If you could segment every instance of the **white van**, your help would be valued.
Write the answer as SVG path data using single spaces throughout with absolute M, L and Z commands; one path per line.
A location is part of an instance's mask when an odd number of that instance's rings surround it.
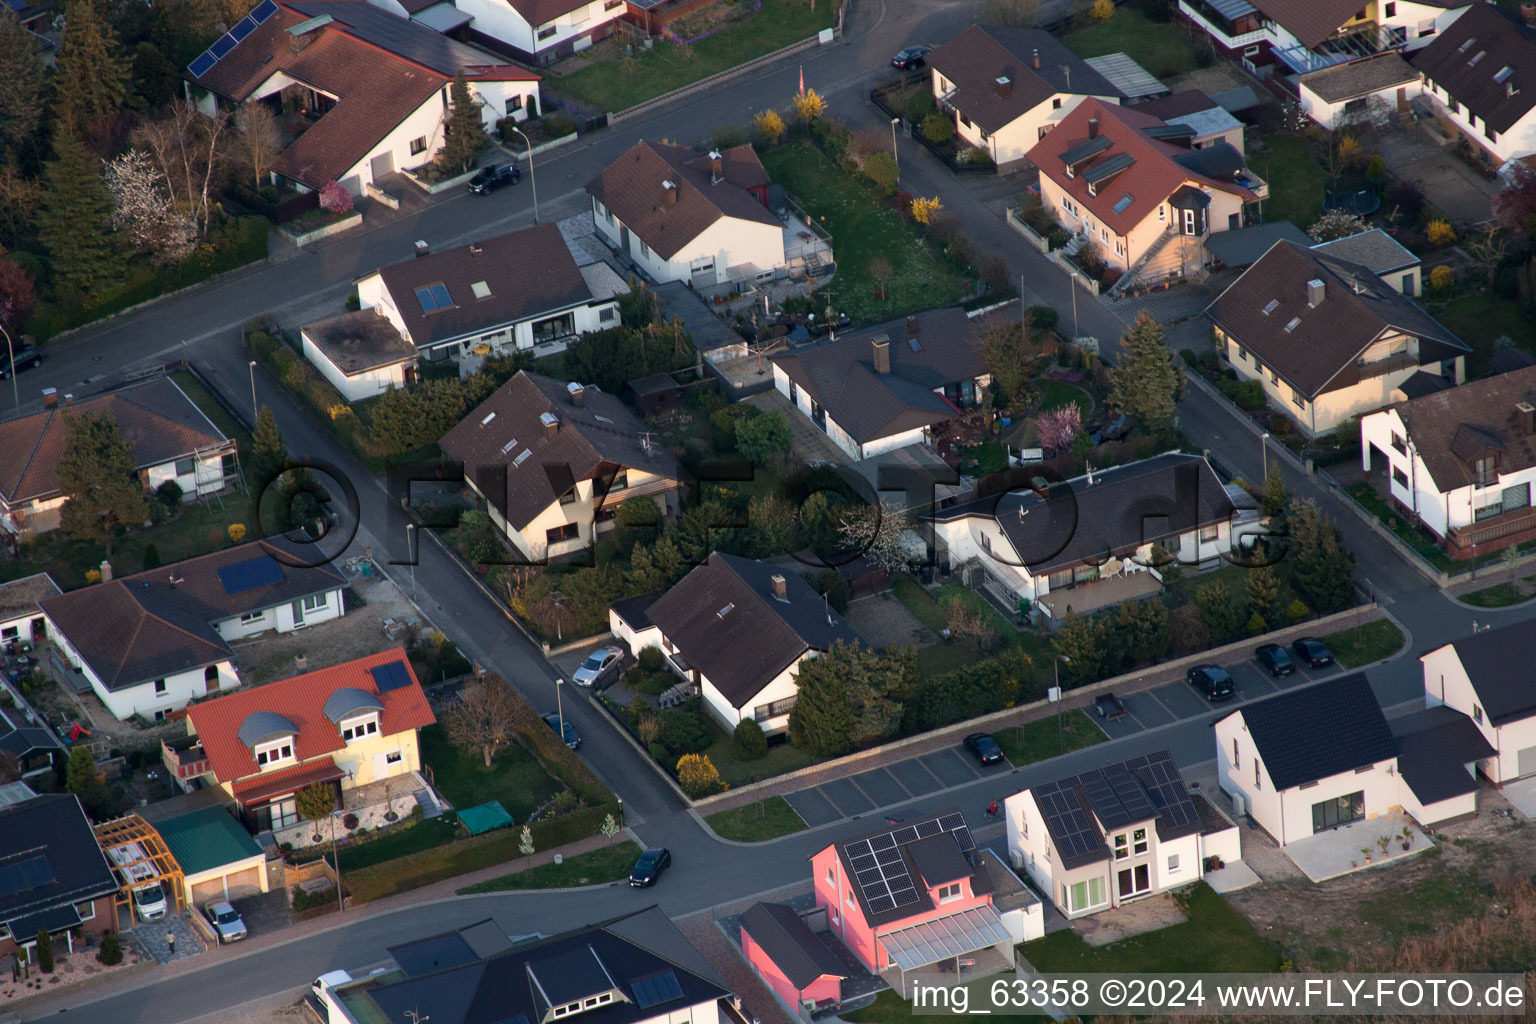
M 159 881 L 132 889 L 132 898 L 135 911 L 140 920 L 147 922 L 157 920 L 166 916 L 168 909 L 165 893 Z

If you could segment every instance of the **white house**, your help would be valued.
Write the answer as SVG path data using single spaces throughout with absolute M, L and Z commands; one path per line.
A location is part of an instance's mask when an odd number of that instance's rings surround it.
M 1470 766 L 1486 753 L 1478 738 L 1453 716 L 1406 716 L 1389 727 L 1364 675 L 1357 673 L 1304 689 L 1286 692 L 1241 706 L 1214 723 L 1219 784 L 1237 806 L 1282 845 L 1352 823 L 1403 810 L 1423 825 L 1439 824 L 1475 813 L 1477 785 Z
M 590 549 L 599 535 L 613 530 L 618 506 L 630 498 L 649 498 L 663 516 L 676 516 L 681 504 L 678 465 L 621 400 L 597 389 L 520 371 L 440 439 L 445 456 L 462 464 L 466 485 L 486 501 L 488 514 L 524 559 L 540 563 Z
M 958 307 L 921 313 L 813 345 L 801 346 L 772 359 L 775 389 L 854 460 L 861 460 L 915 444 L 928 444 L 935 428 L 984 400 L 992 378 L 986 369 L 980 330 L 975 319 Z
M 391 388 L 402 388 L 417 378 L 418 350 L 404 338 L 378 307 L 349 312 L 303 325 L 300 330 L 304 355 L 343 396 L 350 403 L 374 397 Z
M 1007 849 L 1014 868 L 1025 872 L 1067 918 L 1081 917 L 1196 882 L 1204 876 L 1203 821 L 1168 750 L 1160 750 L 1024 789 L 1004 799 Z
M 768 174 L 749 144 L 698 157 L 690 148 L 641 140 L 635 144 L 588 183 L 596 229 L 603 239 L 656 282 L 685 281 L 702 290 L 774 279 L 786 270 L 786 226 L 767 207 Z
M 1135 104 L 1137 110 L 1162 120 L 1165 124 L 1186 126 L 1194 132 L 1188 141 L 1189 149 L 1199 149 L 1219 143 L 1226 143 L 1241 153 L 1245 152 L 1244 123 L 1201 90 L 1190 89 Z
M 606 264 L 571 250 L 557 224 L 547 223 L 391 264 L 360 278 L 356 283 L 361 308 L 380 314 L 402 343 L 419 351 L 427 361 L 458 360 L 462 374 L 474 373 L 483 357 L 528 353 L 539 356 L 557 354 L 580 335 L 620 325 L 617 297 L 629 291 L 627 283 Z
M 48 573 L 44 572 L 0 584 L 0 647 L 13 642 L 36 644 L 43 642 L 47 636 L 46 621 L 39 602 L 44 598 L 58 595 L 62 592 Z
M 713 552 L 705 563 L 694 568 L 668 591 L 646 604 L 637 600 L 619 603 L 610 612 L 610 629 L 637 655 L 645 647 L 659 647 L 674 672 L 697 687 L 707 710 L 728 732 L 747 717 L 756 721 L 765 733 L 784 733 L 799 690 L 796 678 L 801 661 L 829 651 L 835 643 L 863 644 L 858 634 L 796 573 L 749 559 Z
M 20 539 L 55 529 L 67 498 L 61 491 L 56 467 L 70 432 L 70 417 L 111 418 L 130 448 L 142 485 L 151 492 L 169 481 L 180 486 L 184 502 L 218 492 L 240 479 L 236 447 L 172 379 L 162 379 L 77 401 L 67 395 L 64 405 L 49 407 L 38 413 L 0 422 L 0 529 Z
M 1070 610 L 1083 614 L 1129 599 L 1152 597 L 1162 590 L 1154 544 L 1182 566 L 1212 566 L 1231 552 L 1231 524 L 1236 511 L 1221 481 L 1202 456 L 1169 452 L 1141 461 L 1088 474 L 1048 486 L 1033 484 L 949 507 L 923 517 L 932 522 L 938 563 L 967 574 L 973 586 L 987 588 L 1007 606 L 1027 610 L 1032 604 L 1048 617 L 1060 618 Z
M 1527 367 L 1455 387 L 1417 396 L 1361 418 L 1362 463 L 1366 472 L 1379 472 L 1391 501 L 1439 537 L 1452 557 L 1467 559 L 1531 539 L 1536 533 L 1536 512 L 1532 508 L 1532 486 L 1536 481 L 1536 367 Z
M 361 0 L 262 0 L 261 4 L 190 65 L 186 73 L 188 97 L 205 113 L 213 116 L 221 101 L 229 107 L 264 101 L 276 112 L 302 115 L 305 128 L 278 156 L 271 173 L 302 191 L 318 190 L 335 180 L 355 195 L 392 172 L 429 163 L 443 144 L 452 80 L 463 73 L 488 131 L 505 117 L 522 120 L 538 109 L 538 75 L 447 37 L 426 25 Z
M 1323 248 L 1312 249 L 1281 239 L 1237 278 L 1205 311 L 1215 324 L 1215 341 L 1240 379 L 1259 382 L 1271 406 L 1291 417 L 1305 434 L 1316 437 L 1340 426 L 1356 415 L 1372 412 L 1392 402 L 1405 381 L 1421 373 L 1458 383 L 1465 379 L 1466 344 L 1367 267 L 1336 257 Z
M 613 23 L 626 12 L 625 0 L 372 0 L 382 6 L 430 23 L 434 17 L 432 7 L 456 13 L 453 22 L 467 22 L 468 37 L 479 45 L 531 65 L 542 66 L 583 50 L 613 33 Z
M 1492 4 L 1474 3 L 1432 43 L 1414 55 L 1411 62 L 1423 77 L 1423 95 L 1436 115 L 1451 122 L 1476 154 L 1491 167 L 1504 169 L 1509 162 L 1536 152 L 1536 42 L 1536 30 L 1524 23 L 1518 13 Z
M 1427 705 L 1449 707 L 1470 719 L 1492 748 L 1488 756 L 1476 763 L 1477 771 L 1497 786 L 1536 774 L 1536 695 L 1529 684 L 1529 666 L 1536 639 L 1536 620 L 1528 620 L 1474 634 L 1437 648 L 1421 656 Z
M 1421 92 L 1420 75 L 1413 65 L 1396 52 L 1387 51 L 1359 60 L 1334 65 L 1300 76 L 1297 80 L 1297 92 L 1302 112 L 1319 124 L 1330 129 L 1358 123 L 1384 124 L 1410 112 L 1412 102 Z
M 340 617 L 345 611 L 342 592 L 347 580 L 316 547 L 271 537 L 115 580 L 106 562 L 103 582 L 40 601 L 53 641 L 71 667 L 79 671 L 110 712 L 120 720 L 136 715 L 157 720 L 195 698 L 239 685 L 231 642 L 267 631 L 288 632 Z
M 1123 98 L 1119 90 L 1049 33 L 1041 30 L 973 25 L 934 50 L 927 58 L 933 94 L 940 109 L 953 115 L 957 135 L 963 143 L 985 150 L 1001 171 L 1022 164 L 1028 151 L 1088 96 L 1118 105 Z

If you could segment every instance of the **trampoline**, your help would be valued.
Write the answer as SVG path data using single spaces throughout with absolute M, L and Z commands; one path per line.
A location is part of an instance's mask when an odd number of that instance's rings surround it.
M 1352 177 L 1332 180 L 1325 186 L 1324 212 L 1339 209 L 1363 217 L 1375 212 L 1381 205 L 1380 186 L 1367 178 Z
M 459 811 L 458 818 L 472 835 L 476 835 L 515 824 L 515 820 L 498 801 L 493 801 Z

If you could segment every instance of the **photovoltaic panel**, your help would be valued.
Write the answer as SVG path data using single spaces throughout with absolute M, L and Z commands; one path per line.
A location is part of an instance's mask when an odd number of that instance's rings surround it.
M 868 839 L 862 839 L 850 843 L 844 848 L 850 858 L 872 854 L 872 848 Z
M 633 984 L 635 1000 L 639 1008 L 646 1009 L 674 999 L 680 998 L 683 993 L 674 972 L 668 971 L 662 974 L 639 980 Z
M 403 663 L 399 661 L 392 661 L 385 664 L 373 667 L 370 672 L 376 683 L 379 693 L 385 693 L 409 685 L 410 679 Z
M 887 894 L 884 894 L 866 899 L 871 913 L 878 914 L 894 909 L 896 905 L 893 897 Z
M 893 890 L 892 896 L 897 907 L 906 906 L 920 901 L 917 889 L 909 887 L 901 890 Z
M 209 52 L 216 58 L 220 59 L 232 50 L 236 44 L 236 40 L 232 38 L 230 34 L 226 33 L 209 48 Z
M 217 58 L 206 51 L 193 61 L 189 68 L 190 73 L 195 77 L 200 77 L 205 74 L 217 63 Z
M 962 853 L 968 853 L 976 848 L 975 842 L 967 826 L 962 826 L 953 830 L 953 834 L 958 845 Z
M 54 875 L 46 859 L 40 856 L 5 865 L 0 867 L 0 896 L 7 896 L 26 891 L 54 882 Z
M 869 886 L 881 880 L 883 876 L 877 867 L 867 870 L 858 872 L 856 878 L 861 886 Z
M 894 847 L 879 851 L 876 856 L 882 868 L 890 863 L 901 863 L 901 854 L 899 848 Z
M 915 841 L 919 838 L 919 833 L 916 827 L 912 826 L 904 826 L 892 833 L 892 837 L 897 845 L 905 845 Z
M 896 847 L 896 841 L 890 833 L 886 833 L 868 840 L 869 845 L 875 850 L 890 849 Z
M 875 867 L 877 863 L 875 858 L 871 853 L 849 858 L 853 871 L 857 873 L 868 870 Z
M 929 819 L 918 823 L 916 827 L 917 834 L 919 838 L 926 838 L 937 835 L 944 831 L 943 827 L 937 819 Z
M 962 813 L 958 812 L 952 812 L 941 817 L 937 820 L 941 828 L 946 831 L 953 831 L 964 827 L 964 818 Z
M 257 28 L 257 24 L 251 16 L 247 15 L 238 22 L 228 33 L 237 43 L 241 41 Z
M 271 0 L 263 0 L 263 2 L 254 9 L 249 16 L 259 25 L 276 13 L 278 9 L 276 3 Z

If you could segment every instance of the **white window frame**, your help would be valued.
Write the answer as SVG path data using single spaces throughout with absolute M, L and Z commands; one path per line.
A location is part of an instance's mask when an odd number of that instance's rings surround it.
M 259 611 L 240 614 L 239 621 L 241 625 L 250 625 L 265 619 L 267 613 L 265 609 Z
M 403 751 L 399 750 L 389 752 L 385 754 L 385 762 L 386 766 L 392 766 L 398 764 L 403 763 Z
M 1076 913 L 1107 905 L 1108 901 L 1108 888 L 1103 877 L 1095 876 L 1075 883 L 1063 883 L 1063 888 L 1067 896 L 1067 904 L 1070 911 Z M 1079 906 L 1073 899 L 1074 891 L 1082 886 L 1083 904 Z M 1092 899 L 1094 888 L 1098 889 L 1098 899 Z
M 349 743 L 355 740 L 359 740 L 379 734 L 379 713 L 375 711 L 370 711 L 365 714 L 343 719 L 339 726 L 343 740 Z
M 1180 854 L 1170 854 L 1167 859 L 1167 870 L 1170 875 L 1179 873 L 1181 869 L 1180 864 Z
M 329 592 L 319 594 L 306 596 L 301 599 L 301 610 L 306 613 L 325 609 L 328 606 Z
M 167 680 L 163 677 L 154 681 L 154 694 L 157 696 L 162 696 L 167 694 L 168 690 Z
M 290 761 L 296 760 L 294 752 L 296 737 L 291 734 L 281 739 L 258 745 L 253 751 L 253 756 L 259 767 L 267 768 Z
M 937 890 L 940 904 L 950 903 L 963 897 L 962 886 L 958 881 L 941 887 Z
M 1149 839 L 1147 830 L 1144 828 L 1133 830 L 1132 837 L 1132 848 L 1133 854 L 1138 856 L 1147 854 L 1149 847 Z

